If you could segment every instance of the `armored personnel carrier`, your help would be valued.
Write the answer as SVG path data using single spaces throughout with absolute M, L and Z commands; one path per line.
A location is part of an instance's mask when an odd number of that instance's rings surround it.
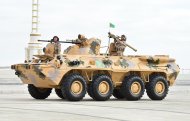
M 137 55 L 119 56 L 115 55 L 114 43 L 111 43 L 107 54 L 101 54 L 100 51 L 101 40 L 94 38 L 90 38 L 92 39 L 87 39 L 83 44 L 76 43 L 65 50 L 63 54 L 59 54 L 52 57 L 46 54 L 44 55 L 35 55 L 36 58 L 33 62 L 12 65 L 11 68 L 15 70 L 15 74 L 21 79 L 24 84 L 28 84 L 28 90 L 31 96 L 36 99 L 45 99 L 49 96 L 54 88 L 56 93 L 60 98 L 72 101 L 77 101 L 82 100 L 87 91 L 89 96 L 98 101 L 104 101 L 109 99 L 112 95 L 118 99 L 135 100 L 139 100 L 144 95 L 145 90 L 150 99 L 155 100 L 161 100 L 165 98 L 169 90 L 169 86 L 173 85 L 176 79 L 179 72 L 179 68 L 174 59 L 171 58 L 167 55 L 157 55 L 153 56 L 145 55 Z

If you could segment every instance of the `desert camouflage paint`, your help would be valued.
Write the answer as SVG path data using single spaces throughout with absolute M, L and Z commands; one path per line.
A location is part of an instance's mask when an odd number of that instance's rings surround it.
M 57 54 L 53 57 L 48 55 L 36 55 L 39 61 L 34 61 L 30 63 L 16 64 L 10 67 L 15 70 L 17 74 L 24 84 L 32 84 L 37 87 L 50 88 L 60 88 L 60 84 L 63 79 L 67 74 L 74 73 L 78 73 L 84 77 L 87 83 L 89 83 L 92 81 L 93 75 L 98 74 L 106 74 L 110 76 L 113 82 L 115 88 L 121 86 L 123 80 L 125 76 L 132 74 L 138 75 L 143 79 L 144 83 L 149 82 L 150 75 L 155 74 L 159 74 L 164 76 L 168 81 L 170 86 L 173 85 L 176 79 L 179 72 L 179 66 L 175 63 L 175 59 L 170 58 L 166 55 L 157 55 L 153 56 L 141 55 L 116 56 L 110 54 L 100 54 L 100 47 L 101 41 L 96 38 L 92 38 L 85 41 L 85 44 L 81 45 L 77 44 L 69 47 L 64 51 L 64 54 Z

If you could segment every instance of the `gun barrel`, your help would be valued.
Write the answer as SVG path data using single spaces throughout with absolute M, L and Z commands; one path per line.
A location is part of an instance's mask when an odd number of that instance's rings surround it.
M 128 44 L 125 45 L 127 46 L 136 52 L 138 50 L 134 48 Z
M 62 41 L 59 42 L 62 43 L 67 43 L 76 44 L 80 44 L 82 43 L 74 42 Z
M 70 41 L 70 39 L 66 39 L 66 42 L 74 42 L 76 40 L 71 39 Z
M 40 42 L 51 42 L 51 40 L 37 40 Z
M 82 43 L 70 41 L 59 41 L 59 43 L 67 43 L 76 44 L 80 44 Z M 50 40 L 37 40 L 40 42 L 53 42 Z
M 67 43 L 76 44 L 80 44 L 82 43 L 70 41 L 58 41 L 61 43 Z

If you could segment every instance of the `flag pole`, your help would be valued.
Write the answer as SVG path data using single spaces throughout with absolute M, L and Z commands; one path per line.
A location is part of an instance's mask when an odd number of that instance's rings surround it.
M 108 55 L 108 51 L 110 47 L 110 38 L 109 36 L 108 44 L 106 52 L 106 55 Z M 110 32 L 110 23 L 109 25 L 109 34 Z

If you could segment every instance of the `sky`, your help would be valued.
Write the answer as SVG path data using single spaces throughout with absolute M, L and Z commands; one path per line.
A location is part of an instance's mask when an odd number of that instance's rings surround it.
M 72 39 L 76 39 L 78 34 L 83 34 L 88 38 L 95 37 L 102 40 L 102 46 L 106 46 L 108 42 L 109 21 L 115 24 L 116 28 L 109 31 L 117 35 L 126 34 L 128 43 L 139 51 L 135 52 L 129 48 L 126 48 L 125 55 L 170 55 L 171 58 L 175 58 L 180 67 L 186 69 L 190 69 L 190 4 L 190 0 L 53 0 L 49 1 L 45 0 L 40 0 L 40 28 L 39 33 L 42 35 L 40 39 L 50 39 L 56 34 L 61 40 Z M 30 39 L 31 27 L 32 0 L 5 0 L 7 1 L 0 0 L 0 33 L 1 37 L 0 42 L 0 58 L 1 56 L 0 66 L 9 66 L 12 64 L 24 62 L 25 56 L 25 48 Z M 68 46 L 68 43 L 61 46 L 63 50 Z M 105 48 L 101 49 L 102 53 L 106 50 Z

